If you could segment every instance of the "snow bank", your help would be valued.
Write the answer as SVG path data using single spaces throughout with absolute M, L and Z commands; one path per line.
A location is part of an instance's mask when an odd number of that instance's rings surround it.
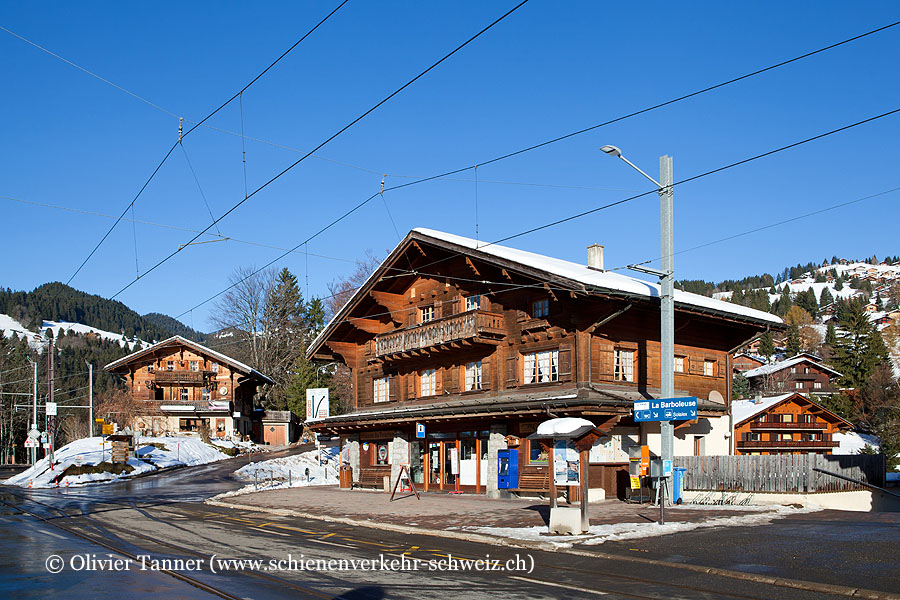
M 103 443 L 103 437 L 92 437 L 75 441 L 55 451 L 52 469 L 48 458 L 42 459 L 30 468 L 6 480 L 4 484 L 41 488 L 78 485 L 114 481 L 168 467 L 200 465 L 229 458 L 224 452 L 193 437 L 141 437 L 135 456 L 129 459 L 125 468 L 122 464 L 110 465 L 111 443 Z M 70 467 L 93 467 L 101 464 L 100 472 L 61 476 Z
M 322 485 L 337 485 L 339 481 L 339 462 L 340 448 L 322 447 L 322 467 L 319 466 L 317 451 L 313 450 L 292 456 L 250 463 L 235 472 L 235 477 L 252 483 L 238 490 L 218 495 L 215 499 L 251 493 L 256 491 Z M 310 475 L 307 479 L 307 468 Z
M 130 340 L 126 340 L 123 334 L 108 331 L 88 326 L 80 323 L 64 322 L 59 322 L 44 320 L 41 333 L 45 335 L 46 330 L 52 330 L 54 337 L 58 337 L 60 330 L 64 330 L 67 335 L 72 334 L 77 334 L 81 335 L 90 334 L 96 335 L 105 340 L 117 343 L 122 347 L 134 351 L 143 349 L 153 345 L 137 338 Z
M 546 535 L 548 526 L 539 526 L 520 528 L 482 527 L 464 527 L 468 531 L 520 540 L 549 542 L 559 547 L 570 547 L 574 544 L 597 545 L 607 542 L 658 536 L 704 528 L 719 527 L 749 526 L 767 524 L 775 519 L 820 510 L 818 507 L 808 506 L 797 508 L 786 506 L 764 507 L 743 507 L 729 506 L 725 507 L 703 506 L 703 509 L 736 511 L 740 509 L 743 514 L 712 518 L 706 521 L 692 522 L 668 521 L 663 525 L 653 522 L 629 523 L 620 523 L 591 526 L 587 534 L 567 536 L 558 536 Z M 674 507 L 667 510 L 667 519 L 678 519 L 678 512 L 688 507 Z

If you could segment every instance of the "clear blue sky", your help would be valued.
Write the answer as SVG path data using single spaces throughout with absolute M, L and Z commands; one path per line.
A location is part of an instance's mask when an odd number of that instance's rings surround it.
M 896 3 L 671 3 L 531 2 L 239 208 L 219 224 L 223 236 L 280 247 L 291 247 L 378 189 L 383 172 L 388 186 L 478 162 L 652 105 L 899 20 Z M 623 163 L 598 152 L 603 144 L 616 144 L 637 164 L 656 177 L 659 154 L 672 154 L 677 181 L 899 107 L 900 81 L 896 76 L 900 26 L 748 80 L 478 170 L 478 221 L 481 240 L 493 240 L 652 188 Z M 177 137 L 177 119 L 1 31 L 0 209 L 3 216 L 1 286 L 29 290 L 47 281 L 67 280 L 113 221 L 108 218 L 13 202 L 6 197 L 118 216 Z M 229 98 L 338 3 L 5 3 L 0 10 L 0 25 L 188 120 L 198 120 Z M 353 0 L 243 95 L 245 135 L 306 152 L 508 9 L 514 2 L 379 3 Z M 676 251 L 824 207 L 899 187 L 897 150 L 900 114 L 681 186 L 676 191 Z M 676 277 L 720 281 L 830 257 L 900 254 L 896 236 L 900 193 L 895 193 L 676 257 Z M 230 240 L 190 247 L 118 297 L 137 311 L 178 315 L 223 288 L 234 266 L 266 264 L 280 251 Z M 581 262 L 590 243 L 604 243 L 608 268 L 659 256 L 658 201 L 650 196 L 507 243 L 513 246 Z M 308 293 L 324 296 L 327 282 L 349 271 L 367 249 L 382 256 L 399 241 L 382 200 L 376 199 L 308 246 L 308 270 Z M 135 233 L 140 273 L 194 235 L 188 232 L 123 221 L 71 285 L 109 297 L 135 277 Z M 401 236 L 417 225 L 474 237 L 476 186 L 469 172 L 384 195 Z M 214 215 L 219 216 L 244 196 L 240 137 L 202 127 L 183 141 Z M 212 221 L 179 148 L 135 204 L 135 219 L 196 230 Z M 251 192 L 302 154 L 250 140 L 246 142 L 248 184 Z M 235 102 L 208 122 L 219 129 L 240 132 L 239 106 Z M 278 263 L 296 273 L 306 292 L 307 258 L 299 252 Z M 208 330 L 209 303 L 181 320 Z

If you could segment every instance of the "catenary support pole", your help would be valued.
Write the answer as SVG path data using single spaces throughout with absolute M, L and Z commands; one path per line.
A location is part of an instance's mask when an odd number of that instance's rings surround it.
M 663 275 L 660 280 L 661 287 L 661 398 L 674 398 L 674 238 L 673 232 L 674 228 L 673 207 L 674 194 L 673 183 L 673 160 L 671 156 L 665 155 L 660 157 L 660 180 L 661 260 Z M 672 461 L 674 454 L 674 424 L 670 421 L 662 421 L 660 425 L 661 435 L 661 451 L 662 459 Z

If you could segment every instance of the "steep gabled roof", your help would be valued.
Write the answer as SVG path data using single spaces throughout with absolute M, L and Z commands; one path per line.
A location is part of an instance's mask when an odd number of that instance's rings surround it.
M 132 353 L 105 366 L 104 370 L 110 371 L 151 354 L 156 350 L 167 346 L 184 345 L 199 353 L 210 357 L 242 373 L 259 379 L 266 383 L 275 383 L 272 379 L 249 366 L 233 358 L 218 352 L 191 340 L 176 335 L 142 350 Z
M 802 363 L 808 363 L 818 368 L 831 373 L 836 377 L 841 377 L 842 374 L 834 370 L 803 355 L 799 355 L 780 362 L 764 365 L 748 371 L 744 372 L 745 377 L 749 378 L 771 374 Z
M 487 244 L 470 238 L 424 228 L 416 228 L 407 235 L 331 320 L 309 347 L 307 356 L 312 356 L 337 326 L 345 319 L 352 308 L 382 276 L 387 268 L 410 242 L 417 240 L 437 245 L 462 254 L 501 264 L 506 264 L 542 279 L 552 278 L 565 280 L 575 287 L 588 291 L 642 299 L 659 298 L 661 285 L 618 273 L 591 269 L 586 265 L 494 244 Z M 676 290 L 675 295 L 676 308 L 690 309 L 761 325 L 781 326 L 784 322 L 775 315 L 736 304 L 713 299 L 702 295 Z
M 843 422 L 847 426 L 851 428 L 855 426 L 852 423 L 820 405 L 816 402 L 798 393 L 788 393 L 775 396 L 761 398 L 758 404 L 754 399 L 746 400 L 738 400 L 732 401 L 731 406 L 732 416 L 735 427 L 778 405 L 790 400 L 797 399 L 810 404 L 821 410 L 831 416 L 837 421 Z

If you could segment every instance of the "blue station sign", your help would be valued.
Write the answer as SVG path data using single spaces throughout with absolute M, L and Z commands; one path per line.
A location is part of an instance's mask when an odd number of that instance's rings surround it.
M 635 422 L 653 421 L 693 420 L 697 418 L 697 397 L 681 397 L 677 398 L 653 399 L 633 403 L 634 417 Z

